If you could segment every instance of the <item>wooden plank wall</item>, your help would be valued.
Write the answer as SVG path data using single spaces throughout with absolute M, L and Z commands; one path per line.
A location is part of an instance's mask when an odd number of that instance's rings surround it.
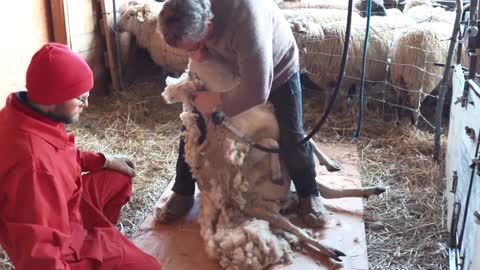
M 22 0 L 9 2 L 8 7 L 9 11 L 0 17 L 0 36 L 5 37 L 0 44 L 0 108 L 4 106 L 5 98 L 9 93 L 25 89 L 25 73 L 32 56 L 43 44 L 54 41 L 67 44 L 87 61 L 95 75 L 95 89 L 101 91 L 105 90 L 108 78 L 104 58 L 105 46 L 104 38 L 101 34 L 98 22 L 101 15 L 100 2 L 96 0 Z
M 68 37 L 72 50 L 80 54 L 87 62 L 93 70 L 95 77 L 95 92 L 105 91 L 107 86 L 107 75 L 104 54 L 105 50 L 104 38 L 101 34 L 99 23 L 99 19 L 101 18 L 101 10 L 99 1 L 95 0 L 65 0 L 65 16 L 68 23 L 67 25 Z
M 7 9 L 0 18 L 0 35 L 3 39 L 0 43 L 0 108 L 4 106 L 6 96 L 10 93 L 25 89 L 25 73 L 32 56 L 42 45 L 52 39 L 52 30 L 50 10 L 50 0 L 21 0 L 19 1 L 9 1 Z
M 100 0 L 101 9 L 105 15 L 102 19 L 100 23 L 103 28 L 106 48 L 106 56 L 105 63 L 107 63 L 112 85 L 112 89 L 117 90 L 123 90 L 123 71 L 118 65 L 117 54 L 120 54 L 121 61 L 121 65 L 126 64 L 129 56 L 133 49 L 131 46 L 133 39 L 129 33 L 119 33 L 119 40 L 121 51 L 117 52 L 115 31 L 111 30 L 115 28 L 114 19 L 114 14 L 118 23 L 120 15 L 118 12 L 121 6 L 126 4 L 130 0 Z M 115 1 L 115 7 L 113 6 Z

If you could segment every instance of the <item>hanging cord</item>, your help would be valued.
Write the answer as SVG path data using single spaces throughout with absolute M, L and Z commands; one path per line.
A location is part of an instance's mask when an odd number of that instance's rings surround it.
M 366 63 L 368 48 L 368 41 L 370 28 L 371 8 L 372 4 L 372 0 L 367 0 L 367 4 L 366 25 L 365 34 L 363 47 L 362 58 L 362 63 L 361 76 L 359 96 L 359 105 L 360 105 L 358 114 L 357 125 L 353 138 L 356 139 L 360 136 L 361 125 L 362 123 L 364 111 L 364 89 L 365 77 Z
M 337 82 L 336 87 L 332 95 L 325 111 L 319 121 L 308 135 L 300 141 L 295 144 L 300 145 L 307 142 L 317 133 L 324 123 L 329 115 L 332 109 L 340 90 L 340 87 L 342 83 L 345 71 L 346 64 L 351 34 L 351 29 L 353 9 L 353 0 L 348 0 L 348 10 L 346 26 L 345 37 L 340 68 Z M 217 112 L 212 114 L 212 118 L 215 124 L 222 124 L 229 130 L 233 131 L 232 128 L 234 129 L 228 120 L 226 116 L 219 112 Z M 279 148 L 269 148 L 248 140 L 247 140 L 253 147 L 265 152 L 274 153 L 280 153 Z M 369 7 L 371 1 L 369 0 Z

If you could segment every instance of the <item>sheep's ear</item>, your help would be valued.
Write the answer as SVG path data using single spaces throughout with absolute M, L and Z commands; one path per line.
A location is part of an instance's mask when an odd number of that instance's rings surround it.
M 144 7 L 144 12 L 145 16 L 148 16 L 151 12 L 150 6 L 147 4 L 145 4 Z
M 136 14 L 136 17 L 138 21 L 143 22 L 145 21 L 145 15 L 143 11 L 142 10 L 138 10 Z
M 301 24 L 297 22 L 290 22 L 290 27 L 291 25 L 292 32 L 297 33 L 306 33 L 308 32 L 306 28 Z

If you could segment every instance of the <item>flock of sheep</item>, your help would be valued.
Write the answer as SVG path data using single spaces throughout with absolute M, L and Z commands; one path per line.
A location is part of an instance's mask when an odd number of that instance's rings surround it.
M 443 67 L 434 63 L 445 63 L 456 14 L 439 7 L 433 7 L 431 0 L 408 0 L 402 12 L 395 8 L 386 10 L 386 16 L 375 16 L 371 18 L 369 35 L 365 79 L 369 82 L 386 82 L 392 85 L 396 94 L 396 100 L 388 101 L 413 109 L 412 121 L 416 122 L 421 102 L 439 85 L 443 71 Z M 316 85 L 321 89 L 328 90 L 337 83 L 337 74 L 340 67 L 340 60 L 345 37 L 346 12 L 342 10 L 310 9 L 284 10 L 287 19 L 291 25 L 300 50 L 300 62 L 305 75 Z M 351 90 L 359 80 L 361 73 L 361 64 L 366 25 L 367 19 L 360 16 L 358 11 L 352 18 L 351 44 L 348 53 L 349 59 L 345 68 L 345 80 L 342 86 Z
M 372 11 L 375 16 L 371 17 L 366 77 L 366 82 L 388 82 L 395 90 L 395 100 L 386 100 L 413 109 L 412 120 L 416 121 L 421 102 L 439 85 L 443 71 L 443 67 L 434 63 L 445 63 L 455 16 L 454 12 L 438 7 L 433 7 L 431 0 L 407 0 L 403 12 L 398 9 L 384 9 L 382 0 L 374 0 Z M 300 50 L 300 63 L 304 75 L 319 88 L 327 92 L 336 84 L 344 40 L 347 14 L 347 5 L 338 1 L 322 0 L 306 0 L 288 1 L 276 0 L 290 24 Z M 158 30 L 157 16 L 163 4 L 150 0 L 145 0 L 141 2 L 129 1 L 128 5 L 122 6 L 117 27 L 120 32 L 131 32 L 136 38 L 139 46 L 148 50 L 154 62 L 163 67 L 168 73 L 179 74 L 184 72 L 188 62 L 188 54 L 167 45 Z M 363 17 L 366 1 L 358 0 L 353 14 L 351 39 L 344 81 L 342 88 L 351 89 L 357 84 L 361 73 L 361 64 L 366 22 Z

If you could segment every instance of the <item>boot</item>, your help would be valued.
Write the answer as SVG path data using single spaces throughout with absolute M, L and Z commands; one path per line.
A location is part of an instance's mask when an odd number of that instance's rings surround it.
M 317 228 L 325 225 L 327 217 L 327 211 L 323 204 L 320 196 L 310 195 L 300 199 L 299 208 L 300 215 L 304 223 L 309 227 Z
M 192 207 L 194 203 L 194 195 L 182 195 L 177 193 L 173 193 L 167 201 L 163 207 L 156 209 L 156 221 L 161 224 L 166 224 L 171 223 L 180 219 L 187 214 Z

